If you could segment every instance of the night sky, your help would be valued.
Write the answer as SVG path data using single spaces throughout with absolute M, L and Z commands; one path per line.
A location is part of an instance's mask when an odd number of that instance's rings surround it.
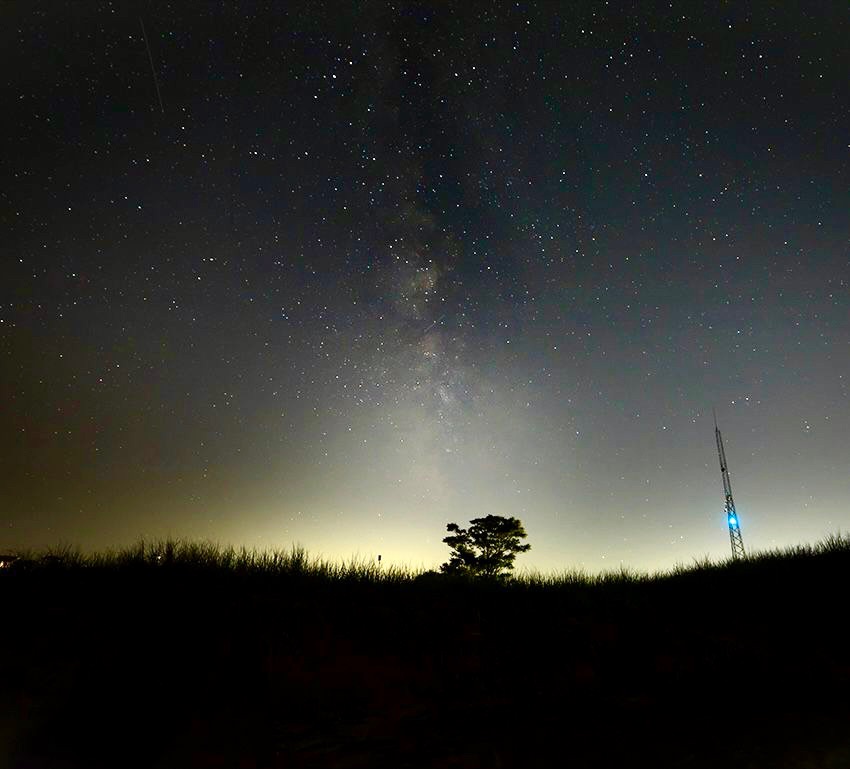
M 0 549 L 69 543 L 87 550 L 170 536 L 265 548 L 300 545 L 329 559 L 383 556 L 384 562 L 434 567 L 448 558 L 444 525 L 492 513 L 520 517 L 533 547 L 517 567 L 656 570 L 730 553 L 711 412 L 717 408 L 745 544 L 751 551 L 814 541 L 850 527 L 850 8 L 847 3 L 526 3 L 72 2 L 21 0 L 0 6 L 3 117 L 0 132 L 0 525 Z

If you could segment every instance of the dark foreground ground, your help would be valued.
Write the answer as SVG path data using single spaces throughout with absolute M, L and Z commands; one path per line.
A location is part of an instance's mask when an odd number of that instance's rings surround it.
M 152 563 L 149 557 L 111 565 L 40 561 L 0 571 L 0 768 L 359 767 L 648 767 L 785 769 L 850 767 L 850 632 L 847 621 L 849 549 L 846 543 L 813 553 L 777 556 L 653 580 L 611 580 L 605 584 L 488 585 L 432 580 L 329 579 L 296 572 L 273 574 L 210 566 L 178 558 Z

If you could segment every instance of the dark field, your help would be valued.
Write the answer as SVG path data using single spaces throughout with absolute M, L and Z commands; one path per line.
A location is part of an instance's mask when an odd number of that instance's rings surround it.
M 182 544 L 146 546 L 111 556 L 30 556 L 1 571 L 2 629 L 0 636 L 0 766 L 17 768 L 178 767 L 671 767 L 850 768 L 850 639 L 847 598 L 850 540 L 836 537 L 821 545 L 719 566 L 705 564 L 662 577 L 585 578 L 576 575 L 492 585 L 362 567 L 312 566 L 298 553 L 262 557 Z

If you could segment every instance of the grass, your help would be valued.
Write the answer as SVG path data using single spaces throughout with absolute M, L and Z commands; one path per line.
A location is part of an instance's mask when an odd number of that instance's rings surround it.
M 17 571 L 32 571 L 45 568 L 90 569 L 117 572 L 131 570 L 137 573 L 141 570 L 151 569 L 209 574 L 215 572 L 266 578 L 308 577 L 312 579 L 347 582 L 394 583 L 411 581 L 417 573 L 402 567 L 380 567 L 363 559 L 353 559 L 347 562 L 337 562 L 310 556 L 303 547 L 294 546 L 289 550 L 262 550 L 221 546 L 215 543 L 178 540 L 163 540 L 151 542 L 142 541 L 126 549 L 88 554 L 70 546 L 53 547 L 40 552 L 18 551 L 19 561 L 14 565 Z
M 744 560 L 713 563 L 706 558 L 653 575 L 621 570 L 595 575 L 573 570 L 544 574 L 525 571 L 502 583 L 460 580 L 358 560 L 337 563 L 311 557 L 301 548 L 268 552 L 181 541 L 141 542 L 128 549 L 87 555 L 69 547 L 26 553 L 0 576 L 3 628 L 0 634 L 0 766 L 41 767 L 419 767 L 651 766 L 655 769 L 850 767 L 850 664 L 846 661 L 850 640 L 842 608 L 850 565 L 850 538 L 837 534 L 816 545 L 759 553 Z
M 15 571 L 47 569 L 92 569 L 106 571 L 165 569 L 171 572 L 207 574 L 214 572 L 258 578 L 305 578 L 316 581 L 381 585 L 399 585 L 413 582 L 424 576 L 433 576 L 434 572 L 399 566 L 378 565 L 372 560 L 354 558 L 349 561 L 334 561 L 312 556 L 300 545 L 288 549 L 259 550 L 177 539 L 171 540 L 141 541 L 125 549 L 88 553 L 69 545 L 48 548 L 42 551 L 21 550 Z M 551 589 L 629 584 L 637 585 L 692 577 L 697 574 L 715 574 L 732 571 L 739 575 L 755 572 L 772 564 L 788 565 L 827 556 L 850 557 L 850 536 L 838 533 L 827 536 L 822 542 L 757 552 L 741 560 L 726 559 L 715 563 L 706 556 L 689 565 L 679 564 L 669 570 L 652 573 L 640 572 L 626 567 L 594 574 L 570 568 L 548 574 L 526 569 L 518 571 L 500 585 L 507 589 Z M 458 580 L 439 575 L 440 579 L 428 581 L 430 585 L 456 584 Z

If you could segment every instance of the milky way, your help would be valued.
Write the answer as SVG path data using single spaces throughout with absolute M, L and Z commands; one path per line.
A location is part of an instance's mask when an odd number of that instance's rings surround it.
M 10 106 L 2 131 L 3 260 L 0 266 L 0 316 L 3 548 L 66 542 L 92 549 L 169 535 L 275 548 L 296 542 L 332 558 L 360 555 L 431 567 L 445 558 L 444 525 L 491 513 L 521 517 L 533 548 L 520 562 L 535 568 L 664 568 L 702 556 L 725 557 L 729 548 L 710 409 L 717 408 L 746 545 L 755 550 L 814 540 L 848 526 L 850 308 L 847 8 L 837 2 L 799 8 L 678 5 L 630 9 L 593 4 L 238 3 L 192 7 L 151 1 L 138 9 L 82 1 L 71 6 L 15 4 L 2 11 L 3 102 Z

